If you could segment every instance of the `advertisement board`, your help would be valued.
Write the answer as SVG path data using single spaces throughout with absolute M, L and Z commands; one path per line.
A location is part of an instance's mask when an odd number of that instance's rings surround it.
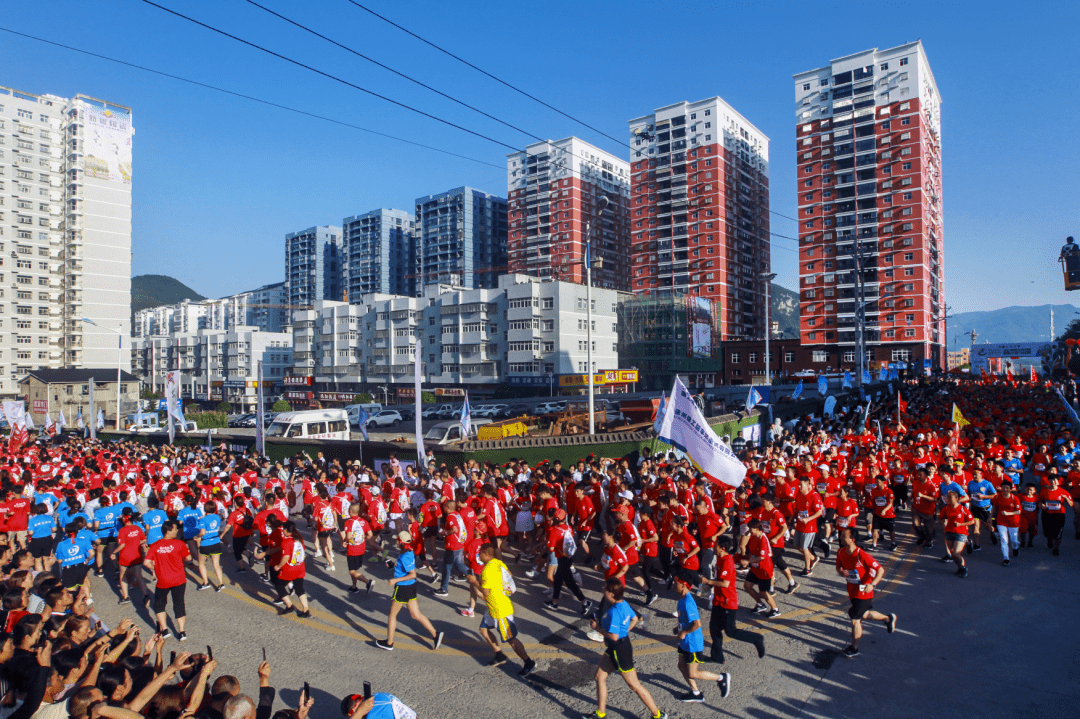
M 36 414 L 45 415 L 48 411 L 48 400 L 34 399 L 32 405 L 32 412 Z
M 288 376 L 283 378 L 282 379 L 282 384 L 286 386 L 307 386 L 311 385 L 311 376 L 303 377 Z
M 130 111 L 114 106 L 98 106 L 84 101 L 80 113 L 84 128 L 84 138 L 83 149 L 86 176 L 115 183 L 130 185 L 132 178 L 132 128 Z
M 692 340 L 691 353 L 694 358 L 712 358 L 713 338 L 713 310 L 711 302 L 705 298 L 688 298 L 688 313 L 690 320 L 690 327 Z
M 978 374 L 981 369 L 989 369 L 989 359 L 1000 360 L 1000 358 L 1041 358 L 1047 361 L 1054 353 L 1054 343 L 1047 341 L 1042 342 L 981 344 L 971 346 L 971 371 Z

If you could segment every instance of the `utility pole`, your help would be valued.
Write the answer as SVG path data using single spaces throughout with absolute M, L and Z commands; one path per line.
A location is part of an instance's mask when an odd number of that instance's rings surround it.
M 771 360 L 770 349 L 771 327 L 771 311 L 770 294 L 771 284 L 777 275 L 774 273 L 760 273 L 759 276 L 765 283 L 765 359 L 765 383 L 771 386 Z
M 856 348 L 858 356 L 858 385 L 862 387 L 866 355 L 865 346 L 865 292 L 862 265 L 862 247 L 857 237 L 855 243 L 856 280 L 857 284 L 856 313 L 857 332 L 856 343 Z

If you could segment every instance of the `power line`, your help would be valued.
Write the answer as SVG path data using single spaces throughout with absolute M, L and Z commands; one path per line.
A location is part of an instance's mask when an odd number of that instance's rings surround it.
M 514 85 L 505 81 L 455 54 L 422 37 L 354 0 L 347 0 L 352 4 L 402 31 L 427 45 L 460 62 L 495 81 L 565 117 L 621 145 L 625 144 L 625 140 L 619 140 L 583 121 L 574 117 Z
M 426 112 L 373 91 L 333 75 L 246 40 L 205 23 L 199 21 L 156 3 L 151 0 L 142 0 L 144 3 L 216 33 L 273 56 L 299 67 L 309 70 L 324 77 L 353 88 L 371 96 L 378 98 L 397 106 L 467 133 L 517 152 L 518 148 L 488 136 Z
M 544 139 L 501 119 L 418 80 L 330 38 L 302 24 L 288 18 L 252 0 L 245 0 L 250 4 L 284 21 L 373 64 L 451 101 L 538 141 L 542 141 Z
M 376 131 L 349 123 L 230 90 L 180 76 L 60 43 L 6 28 L 0 27 L 1 31 L 89 56 L 200 87 L 279 109 L 295 113 L 407 144 L 485 165 L 504 171 L 505 167 L 439 148 Z

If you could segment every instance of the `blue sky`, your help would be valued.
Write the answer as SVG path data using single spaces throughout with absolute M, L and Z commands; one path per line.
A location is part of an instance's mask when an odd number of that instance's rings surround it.
M 780 214 L 795 217 L 793 74 L 854 52 L 922 39 L 942 95 L 946 302 L 956 312 L 1068 301 L 1055 258 L 1066 234 L 1080 235 L 1077 219 L 1080 155 L 1076 72 L 1080 59 L 1075 33 L 1080 13 L 1074 3 L 983 3 L 780 3 L 636 2 L 460 3 L 358 1 L 614 137 L 626 137 L 626 121 L 673 102 L 720 95 L 771 138 L 771 207 Z M 284 234 L 384 206 L 412 210 L 414 198 L 461 185 L 506 194 L 505 148 L 424 118 L 185 22 L 137 0 L 86 3 L 0 0 L 0 26 L 129 61 L 465 155 L 481 162 L 459 159 L 0 33 L 0 84 L 32 93 L 87 94 L 134 108 L 133 274 L 170 274 L 208 297 L 230 294 L 284 278 Z M 544 139 L 577 135 L 627 159 L 629 150 L 461 65 L 343 0 L 259 3 Z M 518 148 L 534 139 L 436 96 L 239 0 L 157 0 L 160 4 Z M 773 238 L 773 266 L 782 284 L 794 288 L 797 280 L 795 241 Z M 795 237 L 795 222 L 773 214 L 772 232 Z

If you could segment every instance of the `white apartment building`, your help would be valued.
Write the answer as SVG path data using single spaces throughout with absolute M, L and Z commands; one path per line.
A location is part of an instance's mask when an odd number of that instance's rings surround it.
M 240 326 L 253 326 L 264 332 L 288 332 L 289 315 L 287 301 L 288 291 L 285 282 L 262 286 L 257 289 L 218 299 L 198 301 L 185 300 L 178 303 L 139 310 L 135 313 L 134 336 L 145 337 L 194 332 L 200 329 L 213 329 L 222 330 Z
M 524 275 L 504 275 L 495 289 L 466 289 L 444 285 L 430 285 L 419 298 L 375 294 L 358 297 L 356 303 L 317 302 L 312 310 L 293 311 L 294 376 L 309 378 L 306 384 L 337 388 L 340 392 L 378 391 L 380 387 L 412 387 L 417 347 L 419 342 L 424 386 L 465 388 L 503 383 L 548 386 L 561 376 L 587 373 L 587 310 L 585 286 L 567 282 L 543 281 Z M 619 369 L 616 310 L 621 293 L 613 290 L 593 288 L 593 370 Z M 300 392 L 290 400 L 303 399 Z
M 166 372 L 176 371 L 181 373 L 181 396 L 192 400 L 216 402 L 227 399 L 240 411 L 255 411 L 260 360 L 265 393 L 267 398 L 292 367 L 292 334 L 264 332 L 253 326 L 238 326 L 227 330 L 201 329 L 194 332 L 162 336 L 134 338 L 131 359 L 134 374 L 148 387 L 160 394 L 164 393 Z
M 16 380 L 37 368 L 73 368 L 116 367 L 118 336 L 130 336 L 131 187 L 132 175 L 132 116 L 130 108 L 79 95 L 69 99 L 0 87 L 0 256 L 6 259 L 0 267 L 0 396 L 13 396 L 18 390 Z M 97 326 L 82 321 L 90 318 Z

